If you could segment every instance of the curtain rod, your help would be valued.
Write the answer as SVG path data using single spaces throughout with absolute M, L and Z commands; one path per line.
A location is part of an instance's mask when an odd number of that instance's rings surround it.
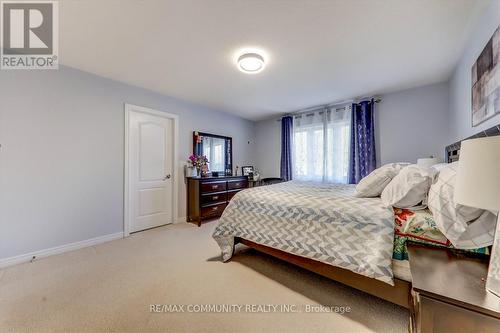
M 276 120 L 280 122 L 282 118 L 286 116 L 297 116 L 302 114 L 319 110 L 328 108 L 332 108 L 334 106 L 344 105 L 343 107 L 339 108 L 331 109 L 334 111 L 345 110 L 346 104 L 356 103 L 356 100 L 345 100 L 347 101 L 333 103 L 322 105 L 310 107 L 285 114 L 281 116 Z M 379 97 L 367 97 L 358 99 L 359 101 L 370 99 L 368 100 L 374 99 L 374 103 L 379 103 L 383 100 Z

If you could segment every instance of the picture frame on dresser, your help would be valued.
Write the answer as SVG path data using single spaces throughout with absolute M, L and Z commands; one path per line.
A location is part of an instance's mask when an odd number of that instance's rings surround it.
M 245 176 L 249 176 L 254 173 L 254 167 L 252 166 L 242 166 L 242 175 Z

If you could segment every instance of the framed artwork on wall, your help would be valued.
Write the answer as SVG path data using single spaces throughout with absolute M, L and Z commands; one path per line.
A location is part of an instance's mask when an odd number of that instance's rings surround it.
M 472 67 L 472 126 L 474 127 L 500 113 L 500 25 L 495 31 Z

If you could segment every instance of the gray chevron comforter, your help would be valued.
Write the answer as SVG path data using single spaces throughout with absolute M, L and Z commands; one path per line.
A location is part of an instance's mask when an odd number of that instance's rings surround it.
M 394 214 L 391 208 L 383 207 L 380 198 L 357 198 L 353 196 L 354 185 L 334 185 L 292 181 L 284 183 L 247 189 L 236 194 L 226 208 L 213 234 L 222 251 L 223 260 L 227 261 L 232 257 L 234 246 L 234 237 L 239 237 L 290 253 L 334 265 L 393 285 L 393 276 L 391 264 L 394 234 Z

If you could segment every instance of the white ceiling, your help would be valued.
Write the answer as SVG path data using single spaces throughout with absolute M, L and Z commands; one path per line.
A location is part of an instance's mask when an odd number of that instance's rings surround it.
M 457 62 L 473 26 L 490 0 L 324 0 L 171 0 L 60 0 L 60 58 L 62 64 L 213 108 L 223 110 L 253 120 L 260 119 L 310 106 L 403 89 L 446 80 Z M 234 53 L 243 47 L 259 47 L 268 54 L 267 68 L 258 75 L 247 75 L 238 71 L 234 62 Z

